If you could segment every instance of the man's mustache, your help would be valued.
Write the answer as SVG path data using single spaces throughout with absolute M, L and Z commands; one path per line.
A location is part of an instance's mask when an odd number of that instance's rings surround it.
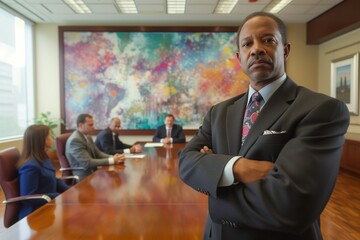
M 272 61 L 270 60 L 265 58 L 265 57 L 258 55 L 254 56 L 250 61 L 249 66 L 250 68 L 253 64 L 258 63 L 263 63 L 267 64 L 272 65 Z

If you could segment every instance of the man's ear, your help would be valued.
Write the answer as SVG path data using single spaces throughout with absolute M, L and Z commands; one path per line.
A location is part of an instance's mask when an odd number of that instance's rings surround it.
M 240 64 L 240 56 L 239 52 L 236 52 L 236 55 L 237 59 L 239 62 Z
M 287 43 L 284 47 L 284 60 L 286 61 L 288 59 L 290 52 L 290 47 L 291 49 L 290 43 Z

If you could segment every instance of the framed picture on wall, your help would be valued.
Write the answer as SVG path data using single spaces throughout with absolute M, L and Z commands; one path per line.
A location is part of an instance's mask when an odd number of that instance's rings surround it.
M 70 131 L 76 129 L 76 119 L 79 114 L 86 113 L 91 114 L 95 120 L 95 129 L 100 130 L 107 127 L 112 117 L 120 117 L 122 121 L 122 127 L 121 134 L 142 135 L 151 135 L 157 127 L 163 123 L 166 113 L 173 113 L 176 123 L 182 125 L 186 133 L 194 133 L 199 127 L 206 113 L 211 106 L 221 101 L 239 94 L 247 90 L 249 81 L 240 66 L 236 57 L 237 48 L 236 39 L 236 27 L 134 27 L 88 26 L 59 26 L 61 110 L 62 117 L 65 121 L 62 132 Z
M 344 58 L 334 60 L 331 64 L 331 96 L 344 102 L 347 106 L 351 114 L 358 115 L 358 85 L 359 77 L 358 73 L 359 65 L 359 52 Z

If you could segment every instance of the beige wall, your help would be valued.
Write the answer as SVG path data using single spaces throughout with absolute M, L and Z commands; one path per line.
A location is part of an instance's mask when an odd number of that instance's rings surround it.
M 315 91 L 318 89 L 317 77 L 317 73 L 318 45 L 306 45 L 306 24 L 293 24 L 288 26 L 288 36 L 291 47 L 289 59 L 287 62 L 286 69 L 287 73 L 298 85 L 302 85 Z
M 35 107 L 36 111 L 35 115 L 38 116 L 42 112 L 50 111 L 53 118 L 60 118 L 60 92 L 59 69 L 58 30 L 57 25 L 41 24 L 37 24 L 35 27 L 35 67 Z
M 53 117 L 60 118 L 60 78 L 59 74 L 58 25 L 54 24 L 37 24 L 35 28 L 35 78 L 36 82 L 35 91 L 36 98 L 35 102 L 36 110 L 36 115 L 42 112 L 51 111 Z M 306 36 L 306 24 L 289 24 L 288 27 L 289 42 L 292 43 L 290 57 L 287 63 L 287 72 L 289 76 L 299 84 L 317 91 L 317 60 L 318 46 L 308 46 L 305 44 Z M 136 141 L 151 141 L 152 136 L 122 136 L 122 140 L 130 144 Z M 188 141 L 192 136 L 187 136 Z M 0 142 L 0 149 L 2 145 Z
M 1 150 L 11 147 L 17 147 L 19 150 L 20 152 L 22 149 L 22 139 L 16 139 L 12 140 L 8 140 L 2 141 L 0 143 L 0 150 Z
M 341 59 L 345 57 L 351 56 L 356 53 L 360 53 L 360 28 L 349 33 L 343 35 L 335 39 L 329 41 L 320 45 L 319 48 L 318 69 L 319 69 L 318 75 L 319 91 L 320 91 L 326 94 L 331 95 L 331 63 L 335 60 Z M 351 115 L 350 124 L 348 131 L 347 138 L 358 140 L 360 140 L 360 118 L 359 114 L 355 115 Z M 359 62 L 357 67 L 359 68 Z M 357 83 L 359 80 L 358 76 Z

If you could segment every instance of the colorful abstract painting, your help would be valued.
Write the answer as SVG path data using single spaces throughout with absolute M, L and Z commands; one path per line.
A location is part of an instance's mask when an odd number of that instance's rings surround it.
M 248 85 L 248 77 L 242 72 L 236 57 L 236 33 L 232 32 L 92 32 L 64 31 L 63 36 L 63 46 L 64 106 L 66 129 L 75 129 L 77 115 L 81 113 L 89 113 L 95 117 L 95 129 L 102 129 L 108 126 L 109 119 L 116 116 L 122 118 L 122 129 L 135 130 L 143 130 L 154 129 L 163 123 L 164 117 L 167 113 L 172 113 L 176 118 L 176 122 L 180 124 L 186 129 L 198 129 L 206 113 L 212 105 L 245 91 Z

